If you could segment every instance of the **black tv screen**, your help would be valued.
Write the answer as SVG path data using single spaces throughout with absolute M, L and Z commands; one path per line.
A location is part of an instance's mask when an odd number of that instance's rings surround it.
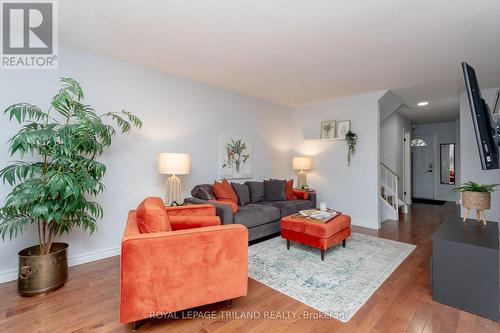
M 490 112 L 487 104 L 482 97 L 474 69 L 466 63 L 462 61 L 462 66 L 465 82 L 466 89 L 470 106 L 471 114 L 482 167 L 483 170 L 495 169 L 499 169 L 499 149 L 496 137 L 497 135 L 496 130 L 494 127 Z

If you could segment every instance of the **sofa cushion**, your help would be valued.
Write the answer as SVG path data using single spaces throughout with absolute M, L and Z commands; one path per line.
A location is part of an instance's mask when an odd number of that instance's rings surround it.
M 208 202 L 216 203 L 230 206 L 233 214 L 237 213 L 239 211 L 239 207 L 238 204 L 233 202 L 229 200 L 222 199 L 220 200 L 208 200 Z
M 285 189 L 286 195 L 286 200 L 293 200 L 298 199 L 294 194 L 293 183 L 293 179 L 286 181 L 286 191 Z
M 264 201 L 277 201 L 286 200 L 286 180 L 264 180 Z
M 250 203 L 250 192 L 248 186 L 244 184 L 230 182 L 238 198 L 238 205 L 243 206 L 249 203 Z
M 164 205 L 162 199 L 155 197 L 148 197 L 141 202 L 136 211 L 137 224 L 139 229 L 141 233 L 148 233 L 157 232 L 172 231 L 167 212 Z
M 285 201 L 269 201 L 261 202 L 261 205 L 271 206 L 280 209 L 280 218 L 290 215 L 295 214 L 302 210 L 314 208 L 312 202 L 307 200 L 287 200 Z
M 222 182 L 220 182 L 214 181 L 213 189 L 217 200 L 221 200 L 234 202 L 236 205 L 238 202 L 238 198 L 231 185 L 228 181 L 224 178 Z
M 293 195 L 297 198 L 299 199 L 308 200 L 309 196 L 309 192 L 305 190 L 296 189 L 294 190 L 293 191 Z
M 213 186 L 209 184 L 199 184 L 201 185 L 197 185 L 192 189 L 191 194 L 193 197 L 204 200 L 216 200 L 215 194 L 213 190 Z
M 248 204 L 239 208 L 238 213 L 234 215 L 234 224 L 243 224 L 249 228 L 260 225 L 279 220 L 280 218 L 280 211 L 278 208 L 267 205 L 253 204 Z
M 248 186 L 250 194 L 250 202 L 255 204 L 263 200 L 264 198 L 264 184 L 263 182 L 253 181 L 248 181 L 244 184 Z

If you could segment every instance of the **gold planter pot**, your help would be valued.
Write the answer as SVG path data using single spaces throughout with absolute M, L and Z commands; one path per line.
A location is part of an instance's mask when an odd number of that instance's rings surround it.
M 53 243 L 50 254 L 44 255 L 40 255 L 39 246 L 33 246 L 18 252 L 19 258 L 18 291 L 23 296 L 32 296 L 60 288 L 64 285 L 68 277 L 68 267 L 67 254 L 68 244 L 64 243 Z

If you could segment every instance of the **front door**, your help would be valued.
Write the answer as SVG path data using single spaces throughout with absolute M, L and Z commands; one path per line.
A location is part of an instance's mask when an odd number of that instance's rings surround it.
M 412 163 L 412 197 L 417 198 L 434 199 L 434 174 L 433 139 L 433 135 L 422 135 L 420 136 L 414 136 L 411 141 Z

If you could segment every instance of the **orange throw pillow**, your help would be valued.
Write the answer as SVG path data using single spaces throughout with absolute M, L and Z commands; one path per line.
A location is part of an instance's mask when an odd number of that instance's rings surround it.
M 149 197 L 142 201 L 138 207 L 136 211 L 137 224 L 141 233 L 149 233 L 171 231 L 171 227 L 169 219 L 162 199 L 155 197 Z
M 238 204 L 228 200 L 209 200 L 207 201 L 221 204 L 230 205 L 231 209 L 233 213 L 234 214 L 238 212 L 239 208 Z
M 228 181 L 224 178 L 222 182 L 220 182 L 214 181 L 213 189 L 217 200 L 221 200 L 228 201 L 235 203 L 237 206 L 238 202 L 238 198 L 231 185 Z
M 308 192 L 303 190 L 294 190 L 293 193 L 293 195 L 299 199 L 306 200 L 308 199 Z
M 298 198 L 294 195 L 293 182 L 293 178 L 292 180 L 288 180 L 286 183 L 286 190 L 285 188 L 286 195 L 286 199 L 289 200 L 295 200 Z

